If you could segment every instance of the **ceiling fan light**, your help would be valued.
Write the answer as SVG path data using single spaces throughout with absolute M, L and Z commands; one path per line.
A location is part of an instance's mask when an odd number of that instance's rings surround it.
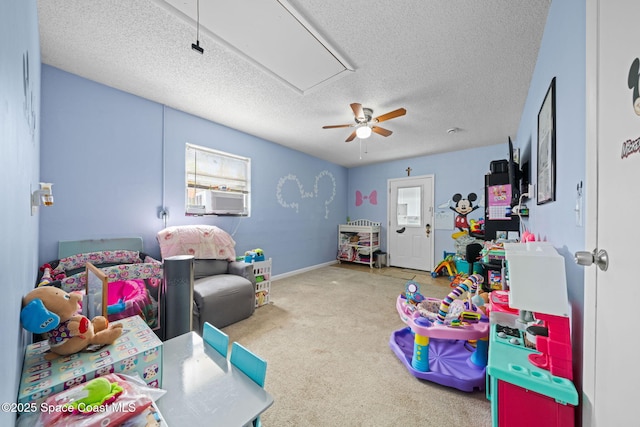
M 369 138 L 372 132 L 372 131 L 370 127 L 366 125 L 365 125 L 358 127 L 356 130 L 356 134 L 358 138 L 363 139 Z

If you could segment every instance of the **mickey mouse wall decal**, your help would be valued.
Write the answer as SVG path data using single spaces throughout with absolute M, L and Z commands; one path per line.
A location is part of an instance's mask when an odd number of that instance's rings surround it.
M 640 59 L 636 58 L 632 63 L 629 71 L 628 82 L 628 88 L 633 90 L 632 98 L 634 110 L 637 115 L 640 116 Z
M 474 193 L 470 193 L 465 200 L 460 193 L 453 194 L 452 200 L 456 203 L 455 207 L 450 206 L 450 209 L 454 211 L 458 214 L 455 219 L 455 225 L 460 231 L 469 230 L 469 224 L 467 219 L 467 215 L 480 207 L 477 205 L 473 207 L 473 202 L 477 200 L 477 195 Z

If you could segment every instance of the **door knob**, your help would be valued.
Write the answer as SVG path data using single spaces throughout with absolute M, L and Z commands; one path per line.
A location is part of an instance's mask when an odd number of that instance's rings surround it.
M 426 224 L 425 229 L 425 231 L 428 238 L 430 235 L 431 230 L 431 226 L 430 224 Z
M 401 234 L 405 232 L 406 228 L 407 227 L 402 227 L 402 228 L 395 231 L 400 234 Z
M 601 250 L 594 249 L 594 252 L 579 251 L 574 254 L 574 258 L 575 262 L 579 265 L 585 266 L 589 266 L 595 263 L 602 271 L 606 271 L 608 268 L 608 254 L 605 250 L 601 249 Z

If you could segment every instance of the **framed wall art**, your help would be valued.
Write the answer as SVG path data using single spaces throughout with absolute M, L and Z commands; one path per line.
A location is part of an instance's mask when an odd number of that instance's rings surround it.
M 537 204 L 541 205 L 555 200 L 556 174 L 556 119 L 555 92 L 556 78 L 554 77 L 545 96 L 538 115 L 537 163 Z

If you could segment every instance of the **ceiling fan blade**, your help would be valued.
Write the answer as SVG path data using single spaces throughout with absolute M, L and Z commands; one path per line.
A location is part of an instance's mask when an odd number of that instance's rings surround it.
M 372 126 L 372 131 L 378 134 L 386 137 L 392 134 L 393 132 L 389 130 L 376 126 Z
M 325 129 L 340 128 L 351 127 L 355 125 L 347 124 L 343 124 L 345 125 L 332 125 L 324 126 L 321 128 Z
M 354 138 L 355 140 L 356 135 L 356 131 L 354 130 L 351 134 L 345 141 L 345 142 L 349 142 L 353 140 Z
M 378 123 L 398 117 L 406 114 L 406 109 L 402 108 L 395 110 L 377 117 L 373 120 Z
M 353 111 L 355 116 L 358 121 L 361 121 L 365 119 L 365 115 L 361 104 L 359 103 L 352 103 L 350 105 Z

